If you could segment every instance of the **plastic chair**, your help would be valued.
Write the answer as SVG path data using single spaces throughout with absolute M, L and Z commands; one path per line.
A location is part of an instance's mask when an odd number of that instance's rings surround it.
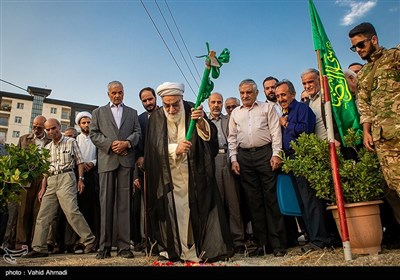
M 277 181 L 277 191 L 278 203 L 282 214 L 292 216 L 302 216 L 301 212 L 294 187 L 290 176 L 286 174 L 278 174 Z

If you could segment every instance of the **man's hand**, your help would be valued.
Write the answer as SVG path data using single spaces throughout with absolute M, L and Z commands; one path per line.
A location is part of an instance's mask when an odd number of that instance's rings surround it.
M 113 141 L 111 148 L 113 152 L 117 154 L 122 156 L 127 155 L 127 151 L 129 147 L 128 142 L 126 141 L 122 141 L 117 140 Z
M 144 161 L 144 157 L 142 156 L 138 158 L 136 162 L 136 166 L 142 171 L 144 171 L 144 167 L 143 165 Z
M 272 156 L 270 160 L 270 163 L 273 171 L 277 169 L 281 166 L 282 162 L 281 158 L 277 156 Z
M 175 155 L 180 155 L 184 153 L 188 153 L 192 145 L 192 143 L 191 142 L 186 140 L 182 140 L 178 145 L 175 152 L 177 154 Z
M 374 145 L 372 135 L 368 132 L 364 131 L 363 134 L 363 143 L 367 150 L 370 150 L 368 151 L 374 152 Z
M 233 161 L 232 163 L 232 167 L 231 168 L 234 174 L 239 175 L 240 175 L 240 166 L 238 162 L 237 161 Z
M 92 162 L 85 162 L 84 164 L 83 162 L 84 172 L 89 172 L 92 168 L 93 170 L 94 164 Z
M 83 180 L 78 180 L 78 184 L 77 186 L 79 195 L 80 193 L 81 195 L 84 190 L 85 186 Z
M 139 179 L 138 178 L 134 180 L 133 184 L 135 189 L 141 189 L 141 187 Z
M 193 108 L 191 108 L 192 113 L 191 114 L 191 119 L 196 120 L 202 120 L 204 116 L 203 106 L 201 105 L 199 106 L 198 106 L 196 110 Z

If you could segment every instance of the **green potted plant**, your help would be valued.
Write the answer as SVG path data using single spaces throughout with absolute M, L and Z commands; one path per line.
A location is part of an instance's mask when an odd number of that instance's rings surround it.
M 0 157 L 0 209 L 4 209 L 8 202 L 18 202 L 22 191 L 24 191 L 25 187 L 31 182 L 43 174 L 48 174 L 48 170 L 50 165 L 49 156 L 49 151 L 43 148 L 39 148 L 31 143 L 27 149 L 21 148 L 13 144 L 5 146 L 7 154 Z
M 368 151 L 364 147 L 358 150 L 354 147 L 359 136 L 354 131 L 350 129 L 345 139 L 347 146 L 352 148 L 357 152 L 358 160 L 349 159 L 345 159 L 337 148 L 337 154 L 339 166 L 339 171 L 343 197 L 345 205 L 347 224 L 349 229 L 350 241 L 353 253 L 366 254 L 372 254 L 380 252 L 381 248 L 382 234 L 383 236 L 379 210 L 380 198 L 384 197 L 384 180 L 376 154 Z M 290 142 L 296 154 L 295 158 L 290 158 L 283 156 L 283 163 L 282 170 L 287 173 L 292 172 L 296 176 L 303 176 L 308 180 L 310 187 L 314 189 L 317 197 L 326 200 L 330 205 L 327 210 L 331 209 L 340 233 L 341 233 L 336 204 L 336 198 L 332 174 L 328 141 L 324 140 L 318 139 L 315 134 L 303 134 L 295 141 Z M 368 225 L 364 228 L 357 224 L 353 224 L 353 218 L 356 214 L 349 212 L 365 205 L 373 209 L 374 213 L 365 215 L 373 218 L 378 225 Z M 360 245 L 356 243 L 357 236 L 376 237 L 375 245 Z
M 303 133 L 297 140 L 297 142 L 292 141 L 291 145 L 295 151 L 296 157 L 293 159 L 283 157 L 283 163 L 282 170 L 287 173 L 291 171 L 297 176 L 303 176 L 309 181 L 310 185 L 316 192 L 316 196 L 332 203 L 336 205 L 336 199 L 331 169 L 329 148 L 327 140 L 318 139 L 315 134 L 307 134 Z M 357 152 L 358 157 L 358 161 L 350 159 L 344 159 L 342 154 L 337 149 L 337 154 L 339 165 L 339 171 L 344 201 L 350 203 L 375 200 L 381 198 L 384 192 L 382 187 L 384 180 L 376 154 L 367 151 L 364 147 L 356 151 L 356 141 L 358 137 L 354 131 L 350 129 L 345 137 L 346 144 Z

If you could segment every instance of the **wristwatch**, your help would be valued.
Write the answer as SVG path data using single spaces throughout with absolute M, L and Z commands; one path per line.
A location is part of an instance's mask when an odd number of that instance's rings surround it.
M 79 176 L 79 180 L 85 181 L 83 180 L 86 179 L 82 176 Z

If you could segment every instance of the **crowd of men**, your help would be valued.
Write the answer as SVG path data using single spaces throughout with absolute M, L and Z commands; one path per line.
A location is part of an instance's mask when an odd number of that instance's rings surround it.
M 38 116 L 32 122 L 32 133 L 21 136 L 18 145 L 23 148 L 32 143 L 50 150 L 51 167 L 48 174 L 34 181 L 22 195 L 19 204 L 8 204 L 8 222 L 1 225 L 4 230 L 3 247 L 20 249 L 25 246 L 30 249 L 25 258 L 45 257 L 51 254 L 68 252 L 81 253 L 97 252 L 96 259 L 110 258 L 114 246 L 119 257 L 134 258 L 133 250 L 154 254 L 171 261 L 208 262 L 226 260 L 237 254 L 245 254 L 251 257 L 273 254 L 276 258 L 285 256 L 288 248 L 299 246 L 299 236 L 305 236 L 307 242 L 300 251 L 321 250 L 340 244 L 340 238 L 331 216 L 326 215 L 326 203 L 318 198 L 304 177 L 289 174 L 295 187 L 302 215 L 298 217 L 283 215 L 280 210 L 276 192 L 277 180 L 282 164 L 282 153 L 289 157 L 297 157 L 290 144 L 302 133 L 315 133 L 319 139 L 327 139 L 326 117 L 321 95 L 320 73 L 316 68 L 305 69 L 300 78 L 304 88 L 300 101 L 296 100 L 296 91 L 291 81 L 268 76 L 262 83 L 265 101 L 260 98 L 257 83 L 251 79 L 245 79 L 238 84 L 239 98 L 229 97 L 224 102 L 222 93 L 214 92 L 208 98 L 209 113 L 205 114 L 202 104 L 195 109 L 193 103 L 184 100 L 184 84 L 177 82 L 165 82 L 154 89 L 150 87 L 143 88 L 138 95 L 146 112 L 141 114 L 124 103 L 124 88 L 121 82 L 113 81 L 108 84 L 109 103 L 96 109 L 92 113 L 80 111 L 75 120 L 82 132 L 69 128 L 61 134 L 61 124 L 57 119 Z M 372 152 L 377 153 L 386 182 L 384 221 L 388 248 L 398 248 L 400 237 L 400 131 L 399 127 L 400 85 L 400 47 L 388 50 L 379 46 L 377 33 L 371 23 L 361 23 L 350 31 L 351 50 L 356 51 L 366 64 L 352 63 L 344 72 L 350 90 L 357 104 L 363 129 L 363 144 Z M 347 157 L 340 136 L 335 133 L 335 144 Z M 157 106 L 157 94 L 161 98 L 162 106 Z M 194 124 L 194 130 L 190 131 L 189 124 Z M 222 113 L 224 106 L 227 116 Z

